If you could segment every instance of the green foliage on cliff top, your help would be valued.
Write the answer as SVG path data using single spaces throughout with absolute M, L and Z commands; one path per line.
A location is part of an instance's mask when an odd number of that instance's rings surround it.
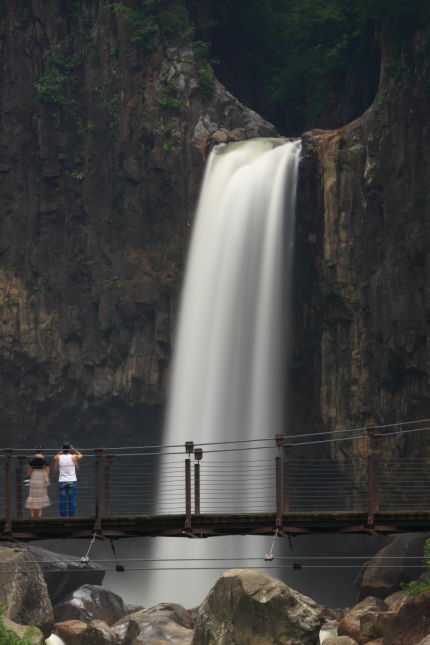
M 277 113 L 285 113 L 298 129 L 315 125 L 321 112 L 335 101 L 360 102 L 362 90 L 371 75 L 374 91 L 378 80 L 378 54 L 381 35 L 395 53 L 399 54 L 399 46 L 417 26 L 425 24 L 429 13 L 429 0 L 314 0 L 218 0 L 214 5 L 214 14 L 217 24 L 212 30 L 215 52 L 223 61 L 220 78 L 244 100 L 255 101 L 253 106 L 270 117 Z M 196 14 L 199 3 L 194 0 L 188 0 L 189 8 Z

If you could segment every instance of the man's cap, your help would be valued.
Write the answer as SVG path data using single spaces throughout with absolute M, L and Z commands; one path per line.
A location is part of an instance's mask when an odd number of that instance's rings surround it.
M 65 450 L 70 450 L 71 448 L 71 444 L 67 442 L 65 442 L 64 444 L 63 442 L 62 449 Z

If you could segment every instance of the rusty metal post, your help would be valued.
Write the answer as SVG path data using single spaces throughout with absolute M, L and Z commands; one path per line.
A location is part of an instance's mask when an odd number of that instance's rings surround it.
M 13 449 L 9 448 L 5 448 L 4 451 L 5 456 L 4 475 L 4 492 L 5 514 L 5 522 L 3 531 L 5 535 L 10 535 L 12 531 L 12 512 L 11 489 L 11 466 L 13 451 Z
M 110 453 L 105 455 L 105 461 L 104 484 L 105 510 L 105 516 L 111 516 L 112 484 L 111 478 L 112 472 L 112 466 L 114 459 L 114 454 Z
M 102 515 L 101 496 L 101 475 L 102 463 L 103 449 L 99 447 L 100 448 L 95 448 L 95 515 L 95 522 L 94 529 L 97 533 L 101 531 L 101 519 Z
M 194 451 L 195 462 L 194 467 L 194 511 L 196 515 L 200 514 L 200 462 L 203 457 L 203 450 L 200 448 L 196 448 Z
M 376 453 L 375 449 L 381 435 L 376 433 L 374 426 L 370 426 L 367 428 L 369 443 L 369 451 L 367 459 L 368 508 L 368 515 L 367 524 L 370 528 L 374 526 L 374 515 L 379 509 L 379 495 L 376 471 L 377 462 L 376 461 Z
M 289 474 L 289 455 L 294 444 L 288 443 L 284 443 L 283 446 L 283 513 L 285 514 L 289 512 L 289 484 L 288 480 Z
M 283 444 L 285 439 L 283 435 L 277 434 L 275 437 L 275 442 L 279 452 L 275 459 L 275 484 L 276 506 L 276 527 L 282 527 L 283 522 L 282 513 L 283 509 L 282 502 L 282 466 L 281 462 L 280 449 Z
M 193 452 L 194 448 L 194 442 L 188 440 L 185 444 L 185 449 L 188 456 L 185 460 L 185 529 L 191 529 L 192 525 L 191 518 L 191 465 L 190 456 Z
M 23 516 L 23 467 L 27 460 L 27 457 L 24 455 L 17 455 L 17 464 L 15 472 L 16 478 L 16 506 L 17 518 L 21 519 Z

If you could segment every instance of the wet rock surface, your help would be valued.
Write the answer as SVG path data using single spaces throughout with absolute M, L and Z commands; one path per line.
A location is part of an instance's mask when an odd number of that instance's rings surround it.
M 138 625 L 140 633 L 136 636 L 135 645 L 161 645 L 164 643 L 172 643 L 187 645 L 192 642 L 193 634 L 193 621 L 190 613 L 180 605 L 173 603 L 161 603 L 153 607 L 134 613 L 119 621 L 113 626 L 113 630 L 118 634 L 122 635 L 122 629 L 131 621 Z
M 101 620 L 110 626 L 126 615 L 126 608 L 120 596 L 101 586 L 88 584 L 80 587 L 64 598 L 60 603 L 55 605 L 54 610 L 55 621 L 60 622 L 72 620 L 76 620 L 88 623 L 93 620 Z

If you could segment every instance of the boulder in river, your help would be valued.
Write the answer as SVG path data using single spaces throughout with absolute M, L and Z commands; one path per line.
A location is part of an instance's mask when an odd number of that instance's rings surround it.
M 383 645 L 416 645 L 430 635 L 430 590 L 409 597 L 406 601 L 400 608 L 393 620 L 390 626 L 386 630 L 383 640 Z
M 116 622 L 127 614 L 127 610 L 123 601 L 120 596 L 102 586 L 86 584 L 75 590 L 54 607 L 54 614 L 56 622 L 60 622 L 70 620 L 79 620 L 88 623 L 95 619 L 104 621 L 109 626 Z
M 361 643 L 361 621 L 362 617 L 371 612 L 379 613 L 380 612 L 386 612 L 388 608 L 384 601 L 379 598 L 369 596 L 355 606 L 339 621 L 338 628 L 338 636 L 348 636 L 358 643 Z M 371 641 L 371 638 L 366 639 Z
M 425 541 L 430 535 L 426 534 L 405 534 L 393 536 L 388 545 L 382 549 L 369 561 L 365 564 L 355 582 L 359 587 L 359 601 L 369 596 L 375 596 L 383 599 L 387 596 L 401 589 L 401 585 L 417 578 L 427 570 L 422 557 Z M 418 559 L 410 560 L 411 556 Z
M 27 549 L 4 547 L 0 545 L 0 560 L 3 564 L 0 570 L 0 606 L 5 607 L 5 616 L 19 625 L 33 625 L 39 627 L 44 633 L 49 634 L 53 621 L 53 611 L 46 584 L 40 568 L 37 563 L 34 563 Z
M 134 621 L 138 626 L 140 631 L 131 645 L 161 645 L 165 644 L 190 645 L 193 637 L 193 621 L 190 612 L 178 604 L 172 603 L 161 603 L 153 607 L 139 611 L 130 615 L 119 621 L 112 627 L 113 631 L 121 634 L 120 630 L 128 621 Z
M 193 641 L 193 645 L 247 645 L 251 643 L 262 645 L 269 645 L 281 643 L 285 645 L 315 645 L 318 641 L 318 636 L 323 619 L 319 606 L 312 600 L 287 586 L 281 581 L 261 572 L 247 569 L 233 569 L 225 573 L 218 579 L 199 609 Z
M 64 597 L 76 589 L 86 584 L 99 585 L 102 583 L 105 573 L 101 566 L 95 563 L 82 564 L 77 557 L 58 553 L 36 546 L 29 545 L 28 549 L 33 557 L 38 563 L 42 571 L 52 603 L 56 604 Z

